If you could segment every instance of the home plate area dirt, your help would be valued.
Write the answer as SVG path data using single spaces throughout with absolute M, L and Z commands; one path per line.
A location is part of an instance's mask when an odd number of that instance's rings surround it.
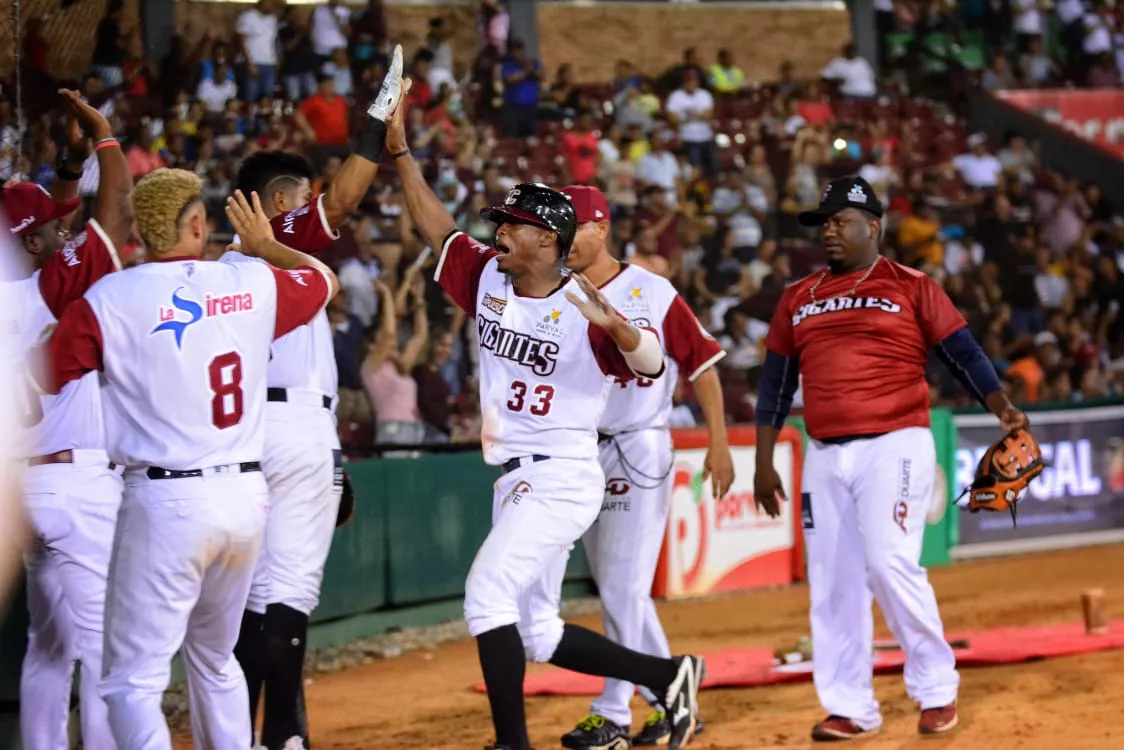
M 916 734 L 917 708 L 905 694 L 900 673 L 874 678 L 884 717 L 883 732 L 860 743 L 865 749 L 948 748 L 980 750 L 1124 748 L 1124 651 L 1113 650 L 996 667 L 962 668 L 961 726 L 949 736 L 923 740 Z M 481 679 L 474 644 L 467 639 L 439 647 L 316 677 L 306 690 L 314 750 L 442 750 L 482 748 L 492 737 L 486 698 L 471 687 Z M 1107 618 L 1124 618 L 1124 544 L 952 564 L 930 573 L 948 632 L 1081 622 L 1081 590 L 1104 587 Z M 804 586 L 659 605 L 674 652 L 702 652 L 736 648 L 789 647 L 807 631 L 807 591 Z M 722 688 L 702 691 L 699 704 L 708 729 L 689 744 L 693 750 L 811 747 L 810 728 L 822 715 L 810 682 L 751 688 Z M 589 697 L 530 697 L 526 704 L 531 737 L 538 750 L 560 748 L 558 738 L 588 712 Z M 638 698 L 634 702 L 634 727 L 639 727 L 647 708 Z M 579 623 L 600 629 L 598 616 L 578 619 Z M 179 736 L 176 750 L 191 748 L 190 738 Z M 890 637 L 879 614 L 877 638 Z M 554 667 L 530 665 L 529 675 Z

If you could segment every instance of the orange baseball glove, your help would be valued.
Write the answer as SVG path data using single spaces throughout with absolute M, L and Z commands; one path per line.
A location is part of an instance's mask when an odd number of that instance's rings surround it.
M 960 494 L 969 494 L 968 509 L 974 513 L 981 510 L 994 511 L 1010 511 L 1013 522 L 1017 526 L 1016 505 L 1022 493 L 1032 480 L 1042 472 L 1046 465 L 1042 458 L 1040 447 L 1029 429 L 1021 429 L 1004 436 L 990 447 L 980 460 L 973 483 Z

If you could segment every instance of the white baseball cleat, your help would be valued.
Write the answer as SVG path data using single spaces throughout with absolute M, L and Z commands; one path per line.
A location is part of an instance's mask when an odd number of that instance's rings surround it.
M 375 99 L 368 108 L 367 115 L 374 119 L 386 122 L 397 107 L 404 91 L 403 78 L 403 55 L 401 45 L 396 45 L 391 55 L 391 61 L 379 92 Z

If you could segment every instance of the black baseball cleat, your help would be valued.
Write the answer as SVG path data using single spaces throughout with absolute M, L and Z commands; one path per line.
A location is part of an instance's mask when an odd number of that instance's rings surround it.
M 651 747 L 667 745 L 671 734 L 670 723 L 667 719 L 666 714 L 662 709 L 655 709 L 647 718 L 641 731 L 632 737 L 633 747 Z M 696 726 L 694 732 L 695 736 L 701 735 L 705 730 L 705 725 L 701 716 L 696 715 Z
M 630 750 L 631 744 L 629 729 L 614 722 L 599 714 L 591 714 L 577 724 L 576 728 L 561 737 L 561 745 L 572 750 Z
M 671 734 L 670 724 L 666 717 L 666 713 L 661 709 L 655 709 L 648 716 L 641 731 L 632 737 L 633 747 L 652 747 L 666 745 Z
M 669 726 L 667 745 L 670 750 L 677 750 L 686 746 L 695 733 L 697 721 L 697 697 L 700 685 L 705 675 L 705 663 L 701 656 L 683 656 L 672 659 L 678 667 L 677 675 L 669 687 L 662 703 Z

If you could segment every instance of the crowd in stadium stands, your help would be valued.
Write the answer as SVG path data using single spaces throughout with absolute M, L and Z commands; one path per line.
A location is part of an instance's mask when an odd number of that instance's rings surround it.
M 467 233 L 487 241 L 495 228 L 479 219 L 479 209 L 500 199 L 518 181 L 598 183 L 614 208 L 612 244 L 621 257 L 674 280 L 699 317 L 730 354 L 721 364 L 730 420 L 751 421 L 764 334 L 782 288 L 822 264 L 815 235 L 797 224 L 796 213 L 817 204 L 826 179 L 858 171 L 886 202 L 884 253 L 937 278 L 964 313 L 1018 403 L 1068 402 L 1124 395 L 1124 217 L 1091 185 L 1040 168 L 1034 146 L 1013 133 L 999 143 L 966 131 L 952 108 L 921 96 L 956 90 L 951 78 L 973 70 L 963 59 L 964 41 L 976 32 L 983 61 L 974 74 L 985 88 L 1080 83 L 1116 85 L 1124 64 L 1124 28 L 1108 3 L 1058 0 L 1049 12 L 1035 0 L 1010 0 L 997 20 L 996 2 L 876 2 L 886 73 L 882 78 L 847 44 L 814 80 L 797 80 L 786 62 L 771 82 L 748 81 L 730 49 L 709 60 L 692 48 L 668 71 L 642 71 L 621 59 L 610 82 L 578 85 L 568 64 L 548 72 L 509 31 L 509 17 L 498 0 L 479 5 L 479 52 L 469 67 L 454 59 L 449 22 L 432 19 L 424 46 L 409 54 L 411 145 L 426 162 L 431 183 Z M 162 166 L 188 167 L 202 176 L 216 231 L 209 254 L 221 255 L 228 233 L 221 207 L 241 158 L 259 148 L 303 150 L 316 166 L 315 193 L 326 190 L 348 152 L 348 137 L 382 77 L 391 29 L 377 0 L 355 13 L 338 0 L 306 10 L 264 1 L 240 14 L 233 35 L 177 36 L 159 68 L 145 59 L 138 31 L 125 25 L 118 0 L 111 1 L 82 91 L 118 124 L 136 178 Z M 479 438 L 472 326 L 430 279 L 435 260 L 413 230 L 388 159 L 367 199 L 331 252 L 344 289 L 329 307 L 340 374 L 340 430 L 350 444 L 465 441 Z M 0 103 L 0 178 L 51 183 L 60 138 L 59 123 L 35 108 L 26 134 L 16 131 L 10 101 Z M 932 402 L 965 405 L 970 400 L 944 369 L 933 367 Z M 693 424 L 698 411 L 686 386 L 677 395 L 676 424 Z M 30 67 L 47 58 L 33 23 L 23 43 Z M 85 169 L 80 192 L 92 196 L 98 181 L 95 160 Z

